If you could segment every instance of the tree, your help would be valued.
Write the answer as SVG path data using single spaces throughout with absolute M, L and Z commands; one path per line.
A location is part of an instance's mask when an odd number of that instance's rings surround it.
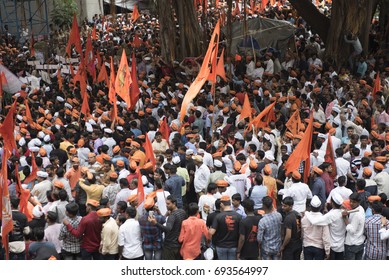
M 51 14 L 52 20 L 54 24 L 60 27 L 64 27 L 65 26 L 70 27 L 72 23 L 74 13 L 77 13 L 78 9 L 77 3 L 73 0 L 55 0 L 54 3 L 54 7 Z
M 364 50 L 368 50 L 368 38 L 371 21 L 378 4 L 380 1 L 387 2 L 387 0 L 355 0 L 351 1 L 345 0 L 332 0 L 331 18 L 329 18 L 319 12 L 317 8 L 313 5 L 311 0 L 290 0 L 290 2 L 297 11 L 319 35 L 325 43 L 326 47 L 326 56 L 333 59 L 338 65 L 346 60 L 352 50 L 351 46 L 346 43 L 344 39 L 344 35 L 351 34 L 359 37 Z
M 201 52 L 200 43 L 200 27 L 197 18 L 193 0 L 157 0 L 157 7 L 160 23 L 160 34 L 162 53 L 162 57 L 166 62 L 171 63 L 177 58 L 194 57 L 198 56 Z M 176 24 L 174 20 L 174 14 L 176 16 L 179 33 L 177 36 L 176 28 Z M 177 40 L 180 44 L 176 44 Z

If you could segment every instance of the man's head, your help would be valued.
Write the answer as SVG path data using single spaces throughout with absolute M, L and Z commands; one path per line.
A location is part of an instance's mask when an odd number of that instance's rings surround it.
M 232 198 L 232 203 L 233 207 L 235 207 L 236 208 L 240 206 L 242 199 L 241 195 L 238 193 L 237 193 L 233 195 Z
M 188 215 L 191 216 L 197 216 L 198 212 L 199 212 L 199 208 L 197 204 L 197 203 L 192 202 L 192 204 L 191 202 L 188 206 Z
M 246 214 L 249 214 L 254 212 L 254 206 L 255 204 L 253 200 L 249 198 L 246 198 L 242 203 L 242 205 L 244 208 Z
M 350 203 L 351 208 L 354 209 L 358 208 L 360 204 L 361 200 L 360 194 L 357 192 L 352 193 L 349 197 Z
M 129 206 L 131 207 L 128 207 L 125 211 L 125 215 L 127 219 L 134 219 L 136 216 L 137 212 L 136 208 Z
M 266 211 L 270 212 L 273 208 L 273 201 L 271 197 L 267 196 L 266 196 L 262 198 L 263 209 Z
M 282 208 L 285 213 L 289 213 L 293 208 L 294 202 L 293 198 L 288 196 L 289 197 L 285 197 L 282 201 Z
M 72 218 L 76 216 L 79 210 L 79 208 L 78 204 L 77 204 L 73 202 L 68 204 L 65 207 L 66 211 L 66 215 L 70 218 Z
M 166 199 L 166 206 L 169 211 L 175 211 L 173 210 L 177 209 L 177 200 L 173 195 L 169 195 Z

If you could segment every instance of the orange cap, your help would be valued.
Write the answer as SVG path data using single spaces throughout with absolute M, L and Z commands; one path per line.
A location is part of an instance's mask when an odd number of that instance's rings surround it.
M 58 188 L 63 189 L 64 188 L 64 184 L 60 181 L 59 180 L 55 180 L 53 183 L 54 186 Z
M 365 167 L 363 170 L 363 174 L 368 177 L 370 177 L 372 174 L 372 172 L 370 168 Z
M 319 175 L 322 175 L 323 174 L 323 170 L 316 166 L 313 166 L 313 171 Z
M 292 177 L 297 180 L 300 180 L 301 178 L 301 174 L 296 170 L 292 172 Z
M 99 209 L 97 212 L 96 210 L 96 214 L 100 217 L 107 217 L 111 215 L 112 211 L 110 208 L 101 208 L 103 209 Z
M 263 169 L 265 175 L 270 175 L 272 172 L 272 170 L 269 164 L 268 165 L 267 163 Z
M 216 186 L 221 187 L 228 187 L 229 185 L 229 183 L 227 181 L 223 180 L 218 180 L 215 182 Z

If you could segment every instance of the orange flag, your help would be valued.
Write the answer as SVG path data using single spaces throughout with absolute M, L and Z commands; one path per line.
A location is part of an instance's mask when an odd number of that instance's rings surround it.
M 35 51 L 34 46 L 35 42 L 34 41 L 34 37 L 32 33 L 30 43 L 30 55 L 31 57 L 35 56 Z
M 294 171 L 299 169 L 301 162 L 305 161 L 304 176 L 305 180 L 310 171 L 310 157 L 312 140 L 313 128 L 313 114 L 311 114 L 309 122 L 302 139 L 292 153 L 287 161 L 285 166 L 286 174 L 288 174 Z M 307 162 L 309 164 L 307 167 Z
M 105 65 L 105 63 L 103 62 L 100 68 L 99 74 L 97 78 L 97 82 L 99 83 L 105 81 L 105 82 L 108 87 L 109 83 L 109 79 Z
M 130 98 L 129 89 L 132 82 L 131 75 L 128 64 L 125 50 L 123 48 L 120 64 L 117 73 L 115 83 L 115 90 L 118 95 L 122 98 L 127 105 L 128 109 L 131 105 L 131 102 Z
M 80 54 L 82 54 L 82 49 L 80 36 L 78 23 L 77 20 L 76 14 L 74 14 L 73 18 L 72 27 L 68 41 L 66 51 L 69 56 L 71 55 L 71 49 L 73 43 L 75 46 L 76 51 Z
M 248 124 L 249 129 L 251 129 L 251 127 L 253 124 L 255 128 L 262 128 L 268 126 L 268 121 L 267 119 L 261 120 L 265 117 L 269 114 L 269 113 L 274 107 L 276 103 L 276 101 L 274 102 L 268 106 L 256 117 Z
M 262 0 L 261 5 L 261 12 L 264 11 L 269 2 L 269 0 Z
M 292 115 L 288 121 L 285 126 L 286 126 L 289 131 L 294 134 L 297 134 L 300 130 L 301 126 L 302 122 L 301 124 L 300 114 L 299 110 L 296 110 Z
M 133 51 L 132 55 L 131 74 L 132 82 L 130 90 L 130 95 L 131 105 L 129 108 L 129 110 L 133 110 L 135 107 L 139 99 L 140 91 L 138 84 L 137 75 L 136 61 L 135 57 L 135 53 Z
M 233 16 L 239 16 L 240 14 L 239 4 L 239 0 L 237 0 L 235 3 L 235 8 L 233 12 Z
M 244 119 L 248 117 L 250 117 L 251 119 L 252 110 L 248 96 L 248 94 L 245 94 L 245 97 L 242 109 L 238 122 L 239 122 Z
M 84 53 L 85 60 L 85 64 L 87 65 L 93 57 L 93 47 L 92 42 L 91 35 L 89 32 L 88 34 L 85 46 L 85 55 Z
M 97 38 L 96 25 L 94 25 L 92 32 L 92 40 L 97 40 Z
M 87 91 L 87 85 L 85 80 L 83 76 L 82 79 L 80 82 L 80 84 L 81 96 L 83 100 L 80 112 L 81 113 L 84 115 L 85 120 L 86 120 L 90 113 L 89 103 L 89 99 Z
M 188 104 L 195 98 L 208 78 L 211 71 L 209 65 L 213 63 L 211 60 L 213 51 L 216 45 L 218 45 L 220 33 L 220 21 L 218 21 L 216 25 L 209 44 L 207 51 L 202 64 L 199 72 L 196 78 L 189 88 L 187 92 L 184 97 L 181 107 L 180 116 L 180 120 L 182 124 L 182 122 L 186 113 Z
M 4 145 L 4 152 L 2 158 L 2 167 L 0 171 L 0 194 L 1 192 L 0 207 L 1 211 L 0 214 L 0 218 L 2 222 L 1 228 L 2 230 L 2 242 L 5 249 L 5 254 L 7 261 L 9 258 L 8 235 L 13 229 L 12 213 L 9 194 L 8 185 L 8 167 L 7 162 L 11 154 L 11 150 L 8 150 Z M 12 134 L 13 134 L 13 129 L 11 130 Z M 4 134 L 3 137 L 4 139 Z
M 30 191 L 27 189 L 23 189 L 21 184 L 18 169 L 18 165 L 16 162 L 15 167 L 16 189 L 18 196 L 20 200 L 19 206 L 20 212 L 26 215 L 28 221 L 30 221 L 32 218 L 32 214 L 28 207 L 28 201 L 30 197 Z
M 27 184 L 35 180 L 36 176 L 37 176 L 38 168 L 36 164 L 35 157 L 34 153 L 31 153 L 31 163 L 32 169 L 30 175 L 22 182 L 25 184 Z
M 74 69 L 71 63 L 69 67 L 70 69 L 70 73 L 73 78 L 75 77 L 75 74 Z
M 4 96 L 3 95 L 3 90 L 2 86 L 7 84 L 7 80 L 5 75 L 4 72 L 0 72 L 0 97 Z
M 133 44 L 134 48 L 138 48 L 140 47 L 142 43 L 140 39 L 139 38 L 138 34 L 136 34 L 134 35 Z
M 140 16 L 138 9 L 135 3 L 134 6 L 131 19 L 132 21 L 133 24 Z
M 376 75 L 376 77 L 374 81 L 374 85 L 372 93 L 373 99 L 377 98 L 376 97 L 376 92 L 380 91 L 381 89 L 381 82 L 379 72 L 379 70 Z
M 216 74 L 221 77 L 224 81 L 227 81 L 224 65 L 224 47 L 219 58 L 216 69 Z
M 324 158 L 325 162 L 326 162 L 330 163 L 332 167 L 332 171 L 330 174 L 330 175 L 334 180 L 336 177 L 337 173 L 336 168 L 336 164 L 334 155 L 335 155 L 333 148 L 332 142 L 332 138 L 330 134 L 328 134 L 328 139 L 327 143 L 326 152 Z
M 3 154 L 10 153 L 6 156 L 11 156 L 13 150 L 16 150 L 16 144 L 14 134 L 14 126 L 15 128 L 14 116 L 16 109 L 16 101 L 15 101 L 8 112 L 0 128 L 0 135 L 2 136 L 3 140 Z
M 218 48 L 218 44 L 215 44 L 213 47 L 213 49 L 211 55 L 211 66 L 210 73 L 208 79 L 212 84 L 212 87 L 214 87 L 216 83 L 217 71 L 217 62 Z M 212 92 L 214 92 L 213 90 Z M 218 38 L 217 39 L 218 41 Z
M 112 106 L 113 104 L 111 111 L 111 117 L 112 121 L 116 122 L 116 124 L 118 120 L 118 116 L 117 101 L 116 94 L 113 95 Z
M 113 61 L 112 55 L 110 58 L 110 73 L 109 90 L 108 99 L 111 104 L 113 104 L 113 102 L 116 102 L 115 82 L 115 73 Z
M 161 132 L 162 136 L 162 138 L 164 138 L 168 143 L 169 141 L 170 130 L 166 120 L 166 117 L 164 117 L 160 122 L 160 126 L 158 130 Z
M 61 68 L 58 68 L 57 73 L 57 78 L 60 92 L 61 90 L 62 92 L 63 84 L 63 80 L 61 74 Z
M 148 133 L 146 133 L 145 143 L 143 145 L 144 151 L 145 149 L 146 158 L 148 158 L 155 168 L 156 164 L 156 161 L 152 146 L 152 145 L 148 136 Z
M 136 171 L 136 172 L 138 175 L 138 180 L 137 193 L 138 207 L 142 204 L 145 198 L 144 187 L 142 181 L 142 176 L 139 166 Z
M 33 123 L 33 119 L 31 113 L 28 103 L 27 99 L 25 99 L 24 102 L 24 104 L 26 108 L 25 112 L 25 116 L 26 116 L 28 121 L 30 125 Z

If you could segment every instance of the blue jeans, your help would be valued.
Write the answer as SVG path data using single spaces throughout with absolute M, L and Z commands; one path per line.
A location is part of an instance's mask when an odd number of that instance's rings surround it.
M 156 250 L 144 249 L 144 254 L 145 260 L 162 260 L 162 249 Z
M 96 252 L 89 252 L 82 248 L 81 247 L 81 252 L 82 260 L 101 260 L 101 255 L 98 251 Z
M 17 253 L 9 252 L 9 260 L 24 260 L 26 259 L 26 255 L 24 250 L 23 252 L 19 253 Z
M 228 248 L 216 247 L 216 249 L 219 261 L 220 260 L 236 260 L 236 252 L 237 248 L 236 247 L 232 248 Z
M 304 247 L 304 260 L 324 260 L 325 256 L 325 251 L 326 250 L 311 246 L 306 246 L 308 247 Z
M 360 244 L 362 245 L 345 245 L 345 254 L 344 256 L 345 260 L 362 260 L 362 258 L 364 251 L 364 244 Z
M 273 253 L 269 253 L 262 251 L 261 252 L 263 261 L 264 260 L 280 260 L 280 259 L 279 255 L 278 257 L 276 252 L 275 254 Z

